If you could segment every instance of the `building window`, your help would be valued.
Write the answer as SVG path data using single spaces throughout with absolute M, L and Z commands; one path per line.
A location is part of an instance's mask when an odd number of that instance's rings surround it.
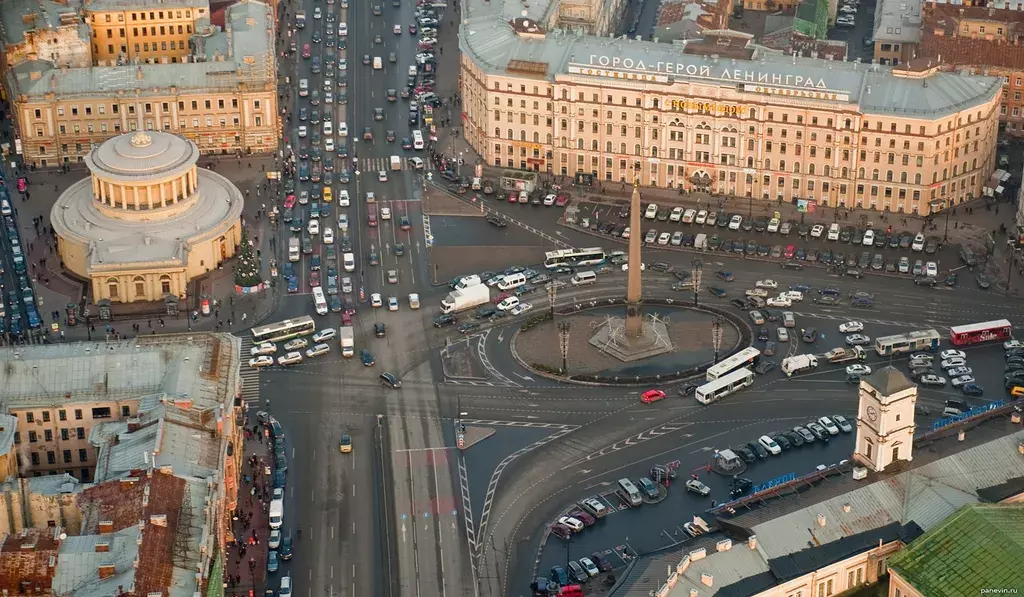
M 79 458 L 80 462 L 85 462 L 89 459 L 88 458 L 87 450 L 83 448 L 84 449 L 79 449 Z
M 34 465 L 38 466 L 39 464 L 39 460 L 38 453 L 33 452 L 32 454 L 31 452 L 31 461 L 32 465 Z
M 108 288 L 108 295 L 111 300 L 116 300 L 119 298 L 118 287 L 118 282 L 116 278 L 108 278 L 107 282 Z M 79 411 L 76 411 L 76 415 Z
M 145 281 L 144 277 L 140 276 L 136 276 L 133 278 L 135 297 L 135 299 L 145 299 Z
M 97 407 L 92 409 L 91 414 L 93 419 L 101 419 L 112 418 L 111 409 L 108 407 Z
M 61 431 L 61 437 L 62 441 L 68 441 L 70 436 L 68 428 L 61 428 L 60 433 Z
M 48 442 L 52 442 L 53 440 L 53 434 L 51 429 L 45 429 L 44 432 L 44 441 Z
M 161 292 L 164 294 L 171 294 L 171 280 L 170 276 L 166 275 L 162 275 L 160 278 L 161 288 Z
M 63 450 L 63 462 L 66 463 L 71 463 L 72 461 L 72 455 L 71 450 Z
M 83 416 L 82 410 L 80 409 L 75 409 L 75 419 L 78 420 L 82 420 Z
M 77 439 L 82 440 L 86 439 L 86 435 L 84 427 L 77 427 L 76 429 Z
M 25 414 L 26 422 L 29 423 L 33 423 L 34 421 L 34 413 L 30 412 L 26 412 Z
M 42 413 L 43 421 L 45 422 L 49 422 L 50 420 L 50 415 L 49 411 L 45 411 Z
M 29 430 L 29 440 L 32 444 L 38 441 L 37 433 L 33 430 Z
M 56 464 L 56 457 L 54 452 L 52 451 L 47 451 L 47 460 L 50 465 Z
M 126 417 L 130 417 L 131 415 L 130 406 L 124 405 L 121 408 L 121 412 L 122 416 Z

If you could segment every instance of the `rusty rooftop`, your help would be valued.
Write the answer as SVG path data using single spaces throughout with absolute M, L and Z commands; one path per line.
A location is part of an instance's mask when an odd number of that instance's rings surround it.
M 1019 70 L 1024 70 L 1024 12 L 1018 10 L 929 3 L 925 5 L 922 16 L 920 45 L 917 54 L 918 59 L 931 59 L 942 63 L 943 68 L 952 69 L 963 67 L 990 67 Z M 982 36 L 961 33 L 963 21 L 985 21 L 993 24 L 990 30 Z
M 58 549 L 60 545 L 59 534 L 61 529 L 55 528 L 44 529 L 24 529 L 22 533 L 4 536 L 0 554 L 0 587 L 5 595 L 48 594 L 55 574 Z

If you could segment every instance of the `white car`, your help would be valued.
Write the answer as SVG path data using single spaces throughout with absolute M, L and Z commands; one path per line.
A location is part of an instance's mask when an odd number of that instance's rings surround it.
M 946 383 L 946 379 L 940 376 L 933 374 L 925 374 L 919 379 L 919 383 L 930 386 L 943 387 Z M 956 380 L 953 380 L 955 385 Z
M 324 144 L 324 148 L 326 152 L 335 152 L 335 145 L 333 137 L 326 137 Z
M 778 218 L 772 218 L 769 222 L 767 226 L 767 232 L 774 233 L 778 232 L 781 223 Z
M 333 328 L 325 328 L 315 333 L 312 337 L 314 343 L 320 343 L 326 340 L 333 339 L 336 335 L 336 330 Z
M 313 18 L 317 20 L 321 19 L 322 17 L 322 12 L 320 7 L 316 7 L 313 13 Z
M 347 23 L 343 22 L 338 23 L 338 35 L 343 37 L 347 36 L 348 32 Z
M 951 380 L 951 385 L 954 387 L 960 387 L 969 383 L 976 383 L 975 378 L 969 375 L 963 375 L 965 376 L 953 377 Z
M 949 376 L 954 378 L 959 377 L 970 376 L 973 374 L 973 370 L 970 367 L 962 366 L 960 367 L 956 367 L 948 370 L 947 373 Z
M 314 357 L 329 353 L 330 349 L 329 345 L 325 343 L 320 343 L 322 344 L 317 344 L 307 350 L 305 354 L 307 358 L 314 358 Z
M 399 308 L 399 303 L 397 297 L 392 296 L 388 298 L 388 311 L 397 311 Z
M 930 261 L 925 264 L 925 276 L 930 277 L 937 277 L 938 271 L 936 262 Z
M 350 198 L 349 194 L 347 190 L 340 190 L 338 196 L 338 203 L 339 207 L 346 207 L 350 206 Z
M 742 222 L 742 216 L 737 214 L 732 216 L 728 225 L 729 230 L 739 230 L 741 226 Z
M 575 532 L 580 532 L 584 529 L 584 524 L 579 520 L 574 517 L 570 516 L 563 516 L 558 519 L 558 523 L 567 526 Z
M 697 214 L 695 219 L 695 223 L 702 225 L 706 223 L 708 212 L 707 210 L 700 210 Z
M 330 227 L 326 227 L 323 231 L 322 240 L 324 244 L 333 244 L 334 240 L 334 235 L 333 231 Z
M 346 122 L 342 122 L 338 124 L 338 136 L 343 138 L 348 136 L 348 128 Z
M 803 301 L 804 297 L 803 293 L 800 291 L 790 290 L 780 292 L 779 296 L 784 297 L 794 302 L 799 302 Z
M 770 279 L 766 279 L 764 280 L 758 280 L 755 284 L 756 288 L 775 289 L 779 287 L 777 281 Z
M 294 351 L 296 352 L 290 352 L 278 358 L 277 363 L 281 366 L 285 366 L 294 364 L 301 363 L 303 357 L 300 352 Z
M 628 270 L 629 263 L 624 263 L 621 267 L 621 271 L 625 272 L 629 271 Z M 641 263 L 641 271 L 645 271 L 646 267 L 645 263 Z
M 396 35 L 401 35 L 402 33 L 402 27 L 400 24 L 397 24 L 393 25 L 393 33 Z
M 529 311 L 533 308 L 533 304 L 529 303 L 522 302 L 511 310 L 511 315 L 520 315 Z
M 762 435 L 758 440 L 758 443 L 766 450 L 773 455 L 777 455 L 781 454 L 781 449 L 773 439 L 766 435 Z
M 308 224 L 307 229 L 309 235 L 318 235 L 320 231 L 319 220 L 315 219 L 311 219 Z
M 911 354 L 910 359 L 912 361 L 926 361 L 930 362 L 934 360 L 934 354 L 929 353 L 920 352 L 922 353 L 915 353 Z
M 846 367 L 846 374 L 850 376 L 863 376 L 871 374 L 871 369 L 869 366 L 861 364 L 854 364 Z
M 826 416 L 824 416 L 818 419 L 818 424 L 824 428 L 831 435 L 837 435 L 841 432 L 839 428 L 833 421 L 833 420 Z
M 600 574 L 600 570 L 594 562 L 588 557 L 583 557 L 579 559 L 579 564 L 583 567 L 589 577 L 595 577 Z
M 874 246 L 874 238 L 875 234 L 873 230 L 865 230 L 862 241 L 863 246 Z
M 249 366 L 253 368 L 258 368 L 266 366 L 270 366 L 274 364 L 274 359 L 272 356 L 264 355 L 260 355 L 260 356 L 250 359 Z
M 757 288 L 753 289 L 749 289 L 745 291 L 745 296 L 750 297 L 754 297 L 767 298 L 769 295 L 768 291 L 763 288 Z
M 670 214 L 669 220 L 673 222 L 680 222 L 685 209 L 681 207 L 675 207 Z
M 268 539 L 267 543 L 267 547 L 272 550 L 279 549 L 282 537 L 281 529 L 271 529 Z
M 383 301 L 381 293 L 372 293 L 371 296 L 371 306 L 375 308 L 379 308 L 383 305 Z
M 284 345 L 284 349 L 287 351 L 293 351 L 308 347 L 308 341 L 303 338 L 296 338 L 291 340 Z
M 681 218 L 681 222 L 688 224 L 693 223 L 695 216 L 696 218 L 697 210 L 692 208 L 686 210 Z
M 784 327 L 777 327 L 777 338 L 779 342 L 789 342 L 789 335 L 788 330 Z
M 945 360 L 950 359 L 966 359 L 966 353 L 962 351 L 954 349 L 950 349 L 941 352 L 940 355 L 941 359 Z
M 849 321 L 851 322 L 846 322 L 839 325 L 839 332 L 846 334 L 855 332 L 859 332 L 864 330 L 864 323 L 857 321 Z
M 1024 348 L 1024 342 L 1017 340 L 1010 340 L 1003 343 L 1004 350 L 1008 350 L 1020 348 Z
M 347 214 L 343 213 L 339 213 L 338 220 L 339 230 L 343 232 L 347 231 L 349 227 L 349 220 Z
M 823 225 L 817 224 L 819 225 L 815 225 L 811 228 L 810 235 L 815 238 L 820 238 L 824 232 L 825 229 Z
M 420 309 L 420 299 L 418 293 L 410 293 L 408 297 L 409 303 L 411 309 Z
M 657 204 L 652 203 L 647 206 L 645 211 L 644 218 L 649 220 L 653 220 L 657 217 L 658 208 Z
M 519 298 L 515 296 L 511 296 L 504 299 L 497 304 L 497 309 L 501 311 L 509 311 L 511 310 L 520 304 Z
M 871 341 L 870 337 L 866 335 L 862 334 L 852 334 L 845 337 L 846 344 L 853 346 L 862 346 L 869 345 Z
M 784 296 L 780 296 L 767 299 L 766 303 L 768 306 L 781 307 L 785 307 L 787 308 L 792 306 L 792 301 L 788 297 Z
M 664 232 L 659 235 L 657 240 L 657 244 L 665 246 L 668 245 L 671 239 L 671 232 Z
M 390 220 L 392 216 L 391 208 L 386 207 L 381 207 L 380 214 L 381 220 Z
M 840 236 L 840 229 L 838 223 L 833 223 L 829 228 L 827 234 L 827 240 L 832 241 L 838 241 Z
M 298 137 L 303 138 L 307 137 L 308 131 L 307 127 L 304 125 L 300 125 L 298 128 Z
M 274 354 L 277 350 L 277 345 L 271 342 L 264 342 L 260 344 L 252 347 L 250 351 L 251 356 L 265 355 L 269 355 Z
M 966 360 L 961 358 L 951 358 L 942 361 L 940 365 L 944 370 L 948 370 L 966 366 Z
M 378 181 L 381 182 L 387 182 L 388 180 L 387 171 L 385 170 L 380 170 L 378 173 Z

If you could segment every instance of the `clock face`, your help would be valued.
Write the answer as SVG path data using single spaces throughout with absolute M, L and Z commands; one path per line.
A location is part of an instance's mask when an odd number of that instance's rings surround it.
M 867 406 L 866 412 L 868 419 L 873 422 L 876 421 L 878 414 L 877 410 L 872 406 Z

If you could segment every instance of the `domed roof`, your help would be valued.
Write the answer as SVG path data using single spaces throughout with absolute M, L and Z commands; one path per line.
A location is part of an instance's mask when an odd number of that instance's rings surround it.
M 186 139 L 169 133 L 157 131 L 142 131 L 120 135 L 107 140 L 89 154 L 86 159 L 88 166 L 93 173 L 103 178 L 114 179 L 140 179 L 157 178 L 190 168 L 195 164 L 199 156 L 198 146 Z

